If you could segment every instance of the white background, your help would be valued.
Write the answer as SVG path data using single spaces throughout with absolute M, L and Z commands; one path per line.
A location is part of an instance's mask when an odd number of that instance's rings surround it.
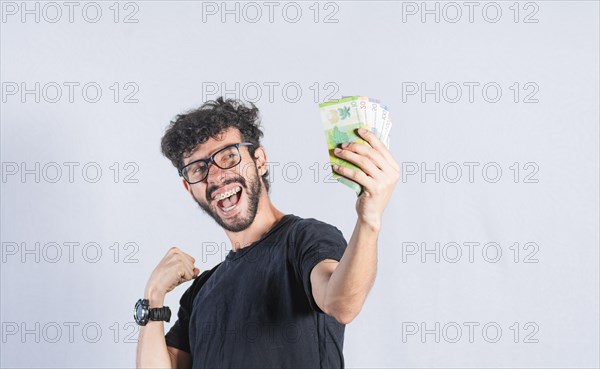
M 229 250 L 224 232 L 191 201 L 169 161 L 161 156 L 159 146 L 164 129 L 174 116 L 221 94 L 254 100 L 261 111 L 268 160 L 272 165 L 272 202 L 283 211 L 332 223 L 349 239 L 356 219 L 354 192 L 340 184 L 325 182 L 327 155 L 317 102 L 360 93 L 386 102 L 392 114 L 391 150 L 404 172 L 386 211 L 380 236 L 378 278 L 359 317 L 347 327 L 344 350 L 347 367 L 599 367 L 599 234 L 598 229 L 599 7 L 596 1 L 474 2 L 344 2 L 206 3 L 153 1 L 74 3 L 72 19 L 64 2 L 2 2 L 1 47 L 2 262 L 1 277 L 2 367 L 134 367 L 137 332 L 131 314 L 150 274 L 170 246 L 178 246 L 195 257 L 202 271 L 218 263 Z M 166 303 L 175 311 L 183 286 L 168 295 Z M 468 242 L 477 242 L 470 262 Z M 94 103 L 95 86 L 103 93 Z M 468 164 L 475 168 L 470 181 Z M 503 170 L 495 183 L 496 168 Z

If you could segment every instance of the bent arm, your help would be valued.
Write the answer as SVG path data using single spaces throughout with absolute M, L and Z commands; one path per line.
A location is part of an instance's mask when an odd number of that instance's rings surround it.
M 174 369 L 187 368 L 191 367 L 191 362 L 189 353 L 166 345 L 164 329 L 164 322 L 160 321 L 150 321 L 144 326 L 140 327 L 138 339 L 136 359 L 136 368 L 170 368 Z M 151 307 L 163 306 L 165 297 L 152 299 L 146 296 L 149 299 Z
M 176 247 L 172 247 L 154 270 L 151 275 L 144 292 L 144 298 L 148 299 L 150 308 L 160 307 L 164 305 L 165 295 L 179 285 L 196 277 L 200 270 L 194 266 L 196 260 Z M 185 368 L 190 367 L 191 360 L 187 352 L 171 347 L 167 347 L 164 330 L 164 323 L 160 321 L 150 321 L 144 326 L 140 327 L 136 356 L 136 368 Z

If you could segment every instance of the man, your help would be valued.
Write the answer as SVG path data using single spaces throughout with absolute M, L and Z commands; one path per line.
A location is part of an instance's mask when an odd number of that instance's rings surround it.
M 198 109 L 176 117 L 162 138 L 162 152 L 179 170 L 185 188 L 202 209 L 222 227 L 232 244 L 232 249 L 222 263 L 200 275 L 193 258 L 176 247 L 171 248 L 152 273 L 145 288 L 144 299 L 138 302 L 136 319 L 141 323 L 137 353 L 137 367 L 187 368 L 216 367 L 271 368 L 298 367 L 307 368 L 344 366 L 342 351 L 344 327 L 357 316 L 375 279 L 377 259 L 376 241 L 381 227 L 381 217 L 399 177 L 399 166 L 384 145 L 370 132 L 361 130 L 357 132 L 371 145 L 345 144 L 334 151 L 336 155 L 357 165 L 363 172 L 336 166 L 336 172 L 363 185 L 363 191 L 356 202 L 357 222 L 348 244 L 337 228 L 314 219 L 305 219 L 278 211 L 270 201 L 266 151 L 260 144 L 261 131 L 256 107 L 236 101 L 219 99 L 204 104 Z M 182 296 L 176 322 L 166 336 L 164 332 L 165 309 L 161 310 L 166 294 L 182 283 L 193 279 L 193 283 Z

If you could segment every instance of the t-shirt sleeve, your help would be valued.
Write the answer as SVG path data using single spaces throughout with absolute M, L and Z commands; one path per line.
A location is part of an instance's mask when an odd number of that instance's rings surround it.
M 196 294 L 195 292 L 199 288 L 198 284 L 209 271 L 205 271 L 200 276 L 196 278 L 192 284 L 184 293 L 180 299 L 180 304 L 177 316 L 177 320 L 165 336 L 167 346 L 170 346 L 181 350 L 190 353 L 189 332 L 189 325 L 191 313 L 192 312 L 193 300 Z
M 312 292 L 312 287 L 310 277 L 312 269 L 320 262 L 326 259 L 333 259 L 339 261 L 343 255 L 347 245 L 342 232 L 335 227 L 326 223 L 310 218 L 299 221 L 296 226 L 294 234 L 294 259 L 292 262 L 302 283 L 311 308 L 318 312 L 323 313 L 315 301 Z

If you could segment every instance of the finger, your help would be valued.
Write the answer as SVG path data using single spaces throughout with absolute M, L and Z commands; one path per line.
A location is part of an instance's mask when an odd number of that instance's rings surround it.
M 190 280 L 195 278 L 197 276 L 197 272 L 195 272 L 199 269 L 195 267 L 194 264 L 186 260 L 184 264 L 184 272 L 185 272 L 184 276 L 186 280 Z
M 179 248 L 174 246 L 175 247 L 172 247 L 168 250 L 167 255 L 171 255 L 176 256 L 174 255 L 180 256 L 191 261 L 193 264 L 195 261 L 195 259 L 190 255 L 184 252 L 180 249 Z
M 339 174 L 347 178 L 352 180 L 361 185 L 365 188 L 371 188 L 374 181 L 373 179 L 363 172 L 338 165 L 333 165 L 333 170 Z
M 192 274 L 190 271 L 183 271 L 179 272 L 179 278 L 178 276 L 177 283 L 178 285 L 193 279 L 193 275 Z
M 194 263 L 186 263 L 186 272 L 188 272 L 190 276 L 191 274 L 191 279 L 193 279 L 197 277 L 199 273 L 199 268 L 196 267 Z
M 181 255 L 187 260 L 193 264 L 195 263 L 195 259 L 190 255 L 186 253 L 183 253 L 182 251 Z
M 363 128 L 359 128 L 358 131 L 359 135 L 366 141 L 385 158 L 388 163 L 397 171 L 401 170 L 399 166 L 387 148 L 377 137 L 374 133 Z
M 181 259 L 175 260 L 172 264 L 172 269 L 174 274 L 173 278 L 178 281 L 179 284 L 189 280 L 193 279 L 194 275 L 194 265 L 187 260 Z
M 177 255 L 178 256 L 186 259 L 192 262 L 193 264 L 195 261 L 195 259 L 190 255 L 184 252 L 180 249 L 176 247 L 171 247 L 173 248 L 170 248 L 167 254 Z
M 177 254 L 181 252 L 180 251 L 177 247 L 174 246 L 170 248 L 169 249 L 166 254 L 165 257 L 171 255 Z
M 389 163 L 383 157 L 379 152 L 368 145 L 363 144 L 355 142 L 346 142 L 341 145 L 342 149 L 349 150 L 369 159 L 380 169 L 383 171 L 390 167 Z
M 194 275 L 193 271 L 195 268 L 195 259 L 190 255 L 182 251 L 175 247 L 170 250 L 172 254 L 171 257 L 172 258 L 177 262 L 179 262 L 185 264 L 185 266 L 190 272 L 193 277 Z
M 362 171 L 371 177 L 375 178 L 379 178 L 381 175 L 381 171 L 369 158 L 360 155 L 350 150 L 337 148 L 333 150 L 335 155 L 352 163 L 359 167 Z

